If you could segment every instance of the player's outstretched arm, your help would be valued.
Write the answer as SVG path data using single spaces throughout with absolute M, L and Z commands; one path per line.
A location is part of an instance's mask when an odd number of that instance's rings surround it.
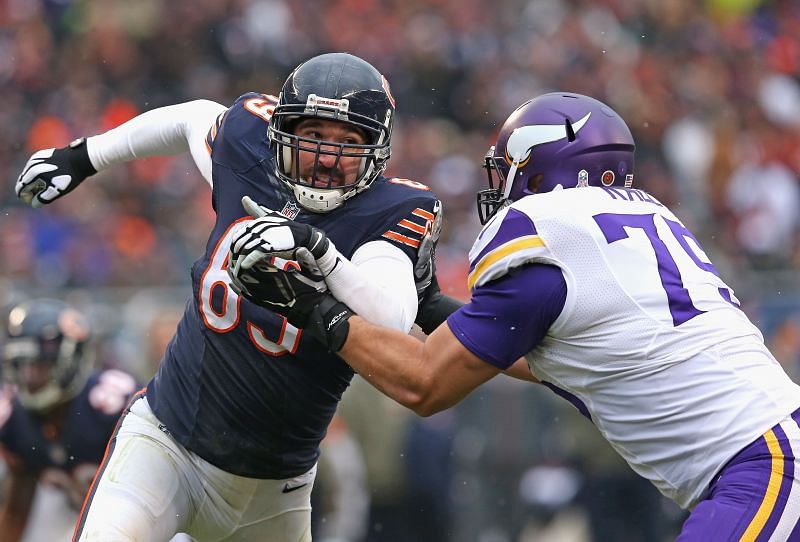
M 424 343 L 413 337 L 397 331 L 373 325 L 358 316 L 351 316 L 347 322 L 349 327 L 344 344 L 338 354 L 361 376 L 386 395 L 423 416 L 428 416 L 452 406 L 461 400 L 476 387 L 492 378 L 501 372 L 498 368 L 485 362 L 466 349 L 458 340 L 446 324 L 437 328 Z
M 203 177 L 211 184 L 211 160 L 205 146 L 205 137 L 217 116 L 225 110 L 224 106 L 208 100 L 196 100 L 191 102 L 155 109 L 142 114 L 114 129 L 99 135 L 75 140 L 66 147 L 46 149 L 35 152 L 28 161 L 17 179 L 15 189 L 18 196 L 26 203 L 36 208 L 50 203 L 74 190 L 87 178 L 97 172 L 117 164 L 148 156 L 176 154 L 190 150 Z
M 87 138 L 88 152 L 93 165 L 100 171 L 118 164 L 149 156 L 178 154 L 189 151 L 202 175 L 211 185 L 211 161 L 206 142 L 206 136 L 219 115 L 226 111 L 225 106 L 210 100 L 202 99 L 150 110 L 107 132 Z
M 454 336 L 447 325 L 440 325 L 424 343 L 399 331 L 370 324 L 362 318 L 356 316 L 348 306 L 323 289 L 308 287 L 308 280 L 296 272 L 288 272 L 266 265 L 270 253 L 293 256 L 299 238 L 304 239 L 302 246 L 314 246 L 325 252 L 325 242 L 307 242 L 316 236 L 292 231 L 291 222 L 279 216 L 265 215 L 257 223 L 247 227 L 232 242 L 229 272 L 234 290 L 256 303 L 284 315 L 290 323 L 317 337 L 331 352 L 337 352 L 361 375 L 385 394 L 422 415 L 429 415 L 455 404 L 475 387 L 499 373 L 500 369 L 486 363 L 466 349 Z M 506 371 L 511 376 L 535 382 L 523 359 Z M 262 238 L 263 231 L 271 233 Z
M 504 374 L 520 380 L 528 381 L 534 383 L 540 383 L 541 381 L 533 375 L 525 358 L 520 358 L 510 367 L 504 371 Z

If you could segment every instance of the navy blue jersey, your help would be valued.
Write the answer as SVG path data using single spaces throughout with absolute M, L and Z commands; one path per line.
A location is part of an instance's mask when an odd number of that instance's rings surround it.
M 274 176 L 274 160 L 267 138 L 267 128 L 275 98 L 259 94 L 244 94 L 218 119 L 206 138 L 212 159 L 212 203 L 217 218 L 204 255 L 192 266 L 193 295 L 156 374 L 148 386 L 147 398 L 154 412 L 178 442 L 214 465 L 241 476 L 278 479 L 299 475 L 313 466 L 319 454 L 319 443 L 354 372 L 337 356 L 328 352 L 319 342 L 291 325 L 281 316 L 239 297 L 229 288 L 226 268 L 232 225 L 248 218 L 241 206 L 242 196 L 247 195 L 262 205 L 323 229 L 345 257 L 351 257 L 358 247 L 370 241 L 384 240 L 400 247 L 415 264 L 420 241 L 433 222 L 438 209 L 436 197 L 422 184 L 403 179 L 378 178 L 367 191 L 347 200 L 344 206 L 328 214 L 315 214 L 298 207 L 291 192 Z
M 11 465 L 31 472 L 40 473 L 48 469 L 53 469 L 71 473 L 80 466 L 90 465 L 92 474 L 103 457 L 108 440 L 122 411 L 136 389 L 136 382 L 130 375 L 116 370 L 108 370 L 91 375 L 80 393 L 68 403 L 63 420 L 59 422 L 33 413 L 25 408 L 10 388 L 4 389 L 0 395 L 0 442 L 7 460 Z

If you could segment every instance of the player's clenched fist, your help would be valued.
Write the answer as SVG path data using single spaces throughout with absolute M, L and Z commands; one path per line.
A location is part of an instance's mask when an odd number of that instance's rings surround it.
M 231 272 L 234 276 L 250 269 L 259 262 L 270 259 L 275 256 L 289 260 L 298 260 L 304 270 L 315 274 L 320 273 L 324 276 L 328 275 L 336 265 L 340 256 L 338 251 L 322 230 L 309 225 L 293 221 L 277 212 L 259 205 L 246 195 L 242 201 L 244 209 L 257 219 L 242 224 L 234 235 L 230 247 L 230 262 Z
M 97 172 L 90 160 L 87 151 L 85 137 L 74 141 L 65 147 L 41 150 L 33 154 L 26 164 L 16 182 L 15 189 L 17 196 L 26 203 L 36 208 L 51 202 L 76 188 L 83 180 Z

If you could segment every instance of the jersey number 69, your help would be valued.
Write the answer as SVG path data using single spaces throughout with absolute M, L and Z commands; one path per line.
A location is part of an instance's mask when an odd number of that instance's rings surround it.
M 252 217 L 244 217 L 230 225 L 218 242 L 211 255 L 209 264 L 200 280 L 199 297 L 201 314 L 206 327 L 218 333 L 226 333 L 232 331 L 239 325 L 240 315 L 240 298 L 229 286 L 226 268 L 232 229 L 239 223 L 245 220 L 252 220 Z M 288 323 L 284 317 L 279 330 L 269 338 L 266 332 L 251 322 L 246 322 L 248 334 L 253 344 L 259 351 L 272 356 L 280 356 L 290 353 L 294 354 L 298 348 L 302 331 Z M 221 299 L 221 303 L 211 304 L 216 293 L 216 299 Z

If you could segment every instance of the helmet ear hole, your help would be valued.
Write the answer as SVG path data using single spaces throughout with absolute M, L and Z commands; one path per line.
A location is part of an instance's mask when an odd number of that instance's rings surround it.
M 527 188 L 528 192 L 532 194 L 537 193 L 544 179 L 544 174 L 539 173 L 530 177 L 528 181 Z

